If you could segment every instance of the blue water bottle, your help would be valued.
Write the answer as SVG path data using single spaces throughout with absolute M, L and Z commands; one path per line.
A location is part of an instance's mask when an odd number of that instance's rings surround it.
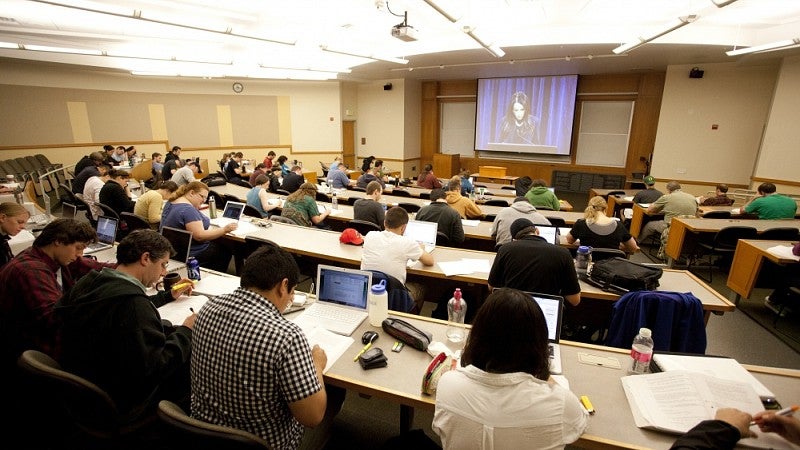
M 199 263 L 195 257 L 189 257 L 187 263 L 187 270 L 188 278 L 191 280 L 197 281 L 201 280 L 200 266 Z

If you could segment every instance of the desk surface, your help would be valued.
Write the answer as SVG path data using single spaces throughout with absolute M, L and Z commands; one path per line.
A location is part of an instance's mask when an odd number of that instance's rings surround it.
M 792 247 L 796 242 L 784 241 L 742 239 L 738 241 L 726 284 L 738 295 L 749 299 L 754 288 L 765 259 L 781 265 L 798 264 L 797 260 L 779 257 L 767 251 L 770 247 L 781 245 Z

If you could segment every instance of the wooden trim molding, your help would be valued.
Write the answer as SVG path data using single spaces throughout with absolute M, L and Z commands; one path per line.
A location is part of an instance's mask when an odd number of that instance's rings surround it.
M 777 185 L 786 185 L 791 186 L 800 187 L 800 181 L 794 181 L 774 179 L 769 178 L 757 177 L 751 177 L 751 181 L 761 183 L 766 182 L 770 182 Z M 745 186 L 743 187 L 747 188 L 750 186 Z

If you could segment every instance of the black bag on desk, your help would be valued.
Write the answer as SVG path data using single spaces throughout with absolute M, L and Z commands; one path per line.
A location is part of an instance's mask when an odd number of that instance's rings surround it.
M 221 176 L 217 175 L 211 175 L 206 177 L 201 180 L 204 183 L 208 186 L 221 186 L 226 184 L 227 182 L 225 178 Z
M 593 264 L 589 277 L 587 281 L 596 286 L 606 291 L 626 292 L 630 291 L 649 290 L 655 290 L 659 285 L 659 280 L 663 272 L 661 268 L 648 266 L 630 261 L 624 258 L 618 257 L 598 261 Z

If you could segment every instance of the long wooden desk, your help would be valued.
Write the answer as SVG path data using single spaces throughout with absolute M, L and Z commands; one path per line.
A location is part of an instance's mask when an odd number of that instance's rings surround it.
M 675 217 L 671 223 L 669 237 L 667 242 L 665 251 L 669 258 L 668 264 L 671 266 L 674 261 L 678 259 L 691 239 L 702 233 L 715 233 L 725 227 L 734 226 L 746 226 L 756 228 L 758 233 L 771 228 L 780 227 L 795 227 L 800 228 L 800 220 L 793 219 L 779 220 L 769 220 L 725 219 L 685 218 Z
M 798 264 L 797 260 L 786 258 L 781 258 L 767 251 L 767 249 L 779 245 L 786 245 L 793 246 L 795 242 L 786 241 L 754 240 L 743 239 L 738 241 L 736 249 L 727 280 L 727 286 L 737 294 L 736 303 L 740 297 L 749 298 L 754 288 L 765 259 L 780 265 Z
M 646 223 L 651 219 L 656 220 L 663 218 L 663 214 L 660 213 L 656 214 L 649 214 L 646 209 L 639 204 L 634 204 L 631 202 L 633 213 L 629 231 L 632 236 L 638 239 L 639 234 Z
M 520 178 L 517 176 L 494 176 L 482 175 L 479 173 L 474 173 L 470 175 L 477 182 L 485 182 L 502 184 L 513 185 L 515 181 Z

